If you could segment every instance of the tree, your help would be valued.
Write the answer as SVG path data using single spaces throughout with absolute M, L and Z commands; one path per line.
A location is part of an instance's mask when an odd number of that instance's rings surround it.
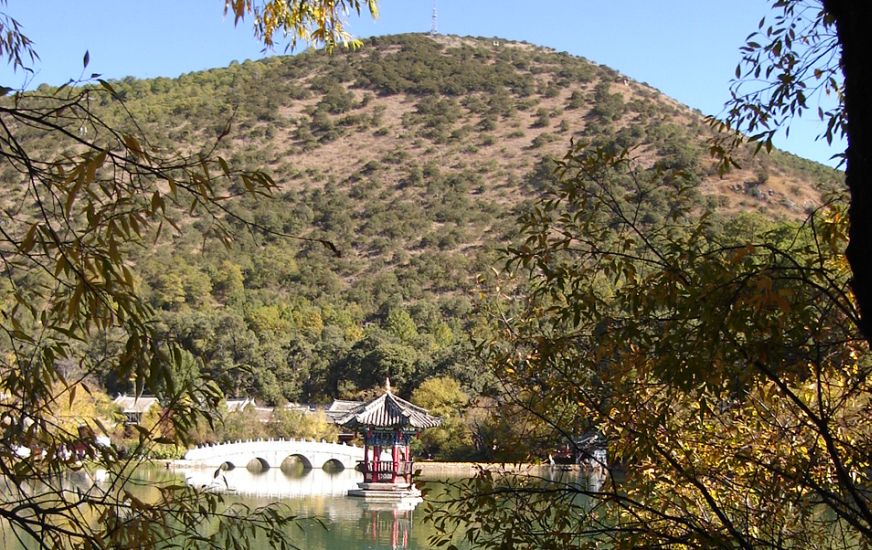
M 376 329 L 371 331 L 351 348 L 345 361 L 336 366 L 341 369 L 340 376 L 350 387 L 345 388 L 346 393 L 382 387 L 388 378 L 394 388 L 404 388 L 420 369 L 422 357 L 420 352 L 407 344 L 397 341 L 381 330 Z
M 58 387 L 54 389 L 55 394 L 65 396 L 65 398 L 57 400 L 54 404 L 52 423 L 60 430 L 78 433 L 79 426 L 89 424 L 94 425 L 95 418 L 108 424 L 119 420 L 119 416 L 108 395 L 98 390 L 87 391 L 83 386 L 79 386 L 74 393 L 72 388 Z
M 285 529 L 293 517 L 279 506 L 257 509 L 224 503 L 221 497 L 191 487 L 165 486 L 153 502 L 142 502 L 122 488 L 133 465 L 156 444 L 183 443 L 200 420 L 210 421 L 221 396 L 214 382 L 173 376 L 186 370 L 187 360 L 176 343 L 164 340 L 153 322 L 153 311 L 142 295 L 128 254 L 131 248 L 175 229 L 174 211 L 188 211 L 212 221 L 210 236 L 229 244 L 234 236 L 230 221 L 253 227 L 249 221 L 237 218 L 227 206 L 242 193 L 263 198 L 273 189 L 273 180 L 263 171 L 239 171 L 214 154 L 215 142 L 194 151 L 164 151 L 143 133 L 113 85 L 92 74 L 89 81 L 29 92 L 0 87 L 0 163 L 5 189 L 0 235 L 4 295 L 2 300 L 0 385 L 3 443 L 0 447 L 0 470 L 5 482 L 0 508 L 4 528 L 44 548 L 232 547 L 256 528 L 274 547 L 292 546 Z M 99 418 L 84 418 L 85 430 L 72 430 L 54 416 L 59 400 L 75 404 L 77 392 L 89 392 L 88 377 L 108 365 L 117 380 L 130 380 L 136 393 L 162 391 L 165 411 L 154 429 L 140 428 L 134 452 L 123 461 L 114 450 L 80 434 L 107 432 Z M 255 34 L 271 47 L 275 31 L 289 37 L 291 48 L 298 38 L 331 46 L 348 39 L 341 22 L 346 10 L 362 8 L 358 0 L 287 2 L 226 1 L 238 21 L 253 13 Z M 95 462 L 110 471 L 117 481 L 110 491 L 68 491 L 63 476 L 78 465 L 66 450 L 83 445 Z M 26 70 L 39 57 L 17 20 L 0 10 L 0 55 L 17 70 Z M 109 338 L 117 345 L 104 347 L 115 354 L 95 362 L 86 345 L 92 338 Z M 58 366 L 67 361 L 77 365 L 72 376 Z M 96 109 L 99 104 L 110 104 L 109 111 Z M 87 69 L 89 57 L 86 51 L 82 68 Z M 375 1 L 366 4 L 375 15 Z
M 385 327 L 388 332 L 402 342 L 408 344 L 413 342 L 418 336 L 418 330 L 415 322 L 406 310 L 398 307 L 390 309 L 385 323 Z
M 503 383 L 505 396 L 568 442 L 593 427 L 606 437 L 610 458 L 624 470 L 620 479 L 610 468 L 603 483 L 591 485 L 485 473 L 463 485 L 468 497 L 437 519 L 449 533 L 457 522 L 472 522 L 469 538 L 482 547 L 548 548 L 591 547 L 600 543 L 618 547 L 861 547 L 872 538 L 869 492 L 872 431 L 862 419 L 871 414 L 869 379 L 872 357 L 858 327 L 859 316 L 849 290 L 850 272 L 842 254 L 848 227 L 838 199 L 803 224 L 728 222 L 720 231 L 712 218 L 682 204 L 683 188 L 672 189 L 677 201 L 669 218 L 654 227 L 640 223 L 655 189 L 681 180 L 629 160 L 579 148 L 562 160 L 559 181 L 522 220 L 523 240 L 509 251 L 510 264 L 531 277 L 524 291 L 494 303 L 492 335 L 479 350 Z
M 268 427 L 269 432 L 272 437 L 289 438 L 296 438 L 318 440 L 335 441 L 339 433 L 338 426 L 330 422 L 323 411 L 311 412 L 283 407 L 276 407 L 273 412 Z
M 436 522 L 463 519 L 481 527 L 467 537 L 484 547 L 554 548 L 589 547 L 602 543 L 617 547 L 867 547 L 872 538 L 869 490 L 870 431 L 863 419 L 869 415 L 870 274 L 868 100 L 872 95 L 859 52 L 867 50 L 869 7 L 850 2 L 775 0 L 776 21 L 748 38 L 726 123 L 713 125 L 750 131 L 759 148 L 770 147 L 773 134 L 805 110 L 814 92 L 834 93 L 835 107 L 819 110 L 827 140 L 843 132 L 848 140 L 846 179 L 850 196 L 836 198 L 800 226 L 778 225 L 761 232 L 739 222 L 728 222 L 723 232 L 715 232 L 712 218 L 695 219 L 682 205 L 667 219 L 647 228 L 643 223 L 645 197 L 663 176 L 601 151 L 571 151 L 561 167 L 563 179 L 523 221 L 525 239 L 508 257 L 530 275 L 529 287 L 494 309 L 494 335 L 482 349 L 509 392 L 531 387 L 553 404 L 538 409 L 522 403 L 556 432 L 572 436 L 588 421 L 606 436 L 611 454 L 627 472 L 620 481 L 608 470 L 604 482 L 586 486 L 514 476 L 498 479 L 487 471 L 465 486 L 478 499 L 463 502 Z M 725 161 L 744 137 L 724 133 L 711 149 Z M 565 403 L 577 407 L 578 415 L 564 416 Z M 762 87 L 748 92 L 744 86 L 762 82 Z
M 459 383 L 453 378 L 446 376 L 440 376 L 425 380 L 411 393 L 411 402 L 428 410 L 431 414 L 442 417 L 459 415 L 469 402 L 469 398 L 463 391 Z
M 872 40 L 864 30 L 872 17 L 872 10 L 867 4 L 840 0 L 772 0 L 774 15 L 771 25 L 761 19 L 758 30 L 750 35 L 744 48 L 725 122 L 712 121 L 716 126 L 747 131 L 759 147 L 771 148 L 774 135 L 781 129 L 789 128 L 792 118 L 808 110 L 816 98 L 818 105 L 818 114 L 825 126 L 820 137 L 832 142 L 836 137 L 846 137 L 848 145 L 844 154 L 845 182 L 850 192 L 848 214 L 851 220 L 846 255 L 853 273 L 852 288 L 861 315 L 860 328 L 868 341 L 872 342 L 872 223 L 872 191 L 867 183 L 872 177 L 872 142 L 868 130 L 872 115 L 869 100 L 872 96 L 872 81 L 867 75 L 864 53 Z M 721 142 L 713 144 L 713 151 L 729 164 L 731 147 L 745 138 L 739 134 L 722 134 Z M 733 140 L 731 145 L 722 145 L 727 135 Z
M 469 398 L 455 379 L 447 376 L 440 376 L 426 379 L 411 393 L 411 401 L 415 404 L 427 409 L 429 413 L 442 418 L 440 426 L 426 430 L 420 435 L 418 444 L 426 455 L 441 460 L 454 460 L 466 458 L 473 453 L 472 432 L 463 420 L 463 412 L 469 402 Z
M 340 43 L 352 46 L 358 44 L 344 29 L 344 17 L 350 10 L 360 14 L 361 8 L 365 6 L 374 18 L 378 15 L 377 0 L 312 0 L 301 2 L 285 0 L 225 0 L 225 13 L 232 10 L 237 24 L 249 13 L 254 17 L 254 35 L 261 40 L 268 49 L 275 46 L 274 34 L 279 31 L 283 39 L 288 39 L 287 48 L 294 49 L 299 39 L 313 44 L 324 44 L 330 51 Z
M 872 40 L 865 31 L 866 24 L 872 20 L 872 8 L 866 4 L 839 0 L 824 0 L 824 24 L 832 17 L 841 49 L 838 62 L 830 65 L 840 67 L 844 76 L 843 115 L 830 119 L 837 121 L 832 125 L 837 128 L 843 124 L 849 145 L 845 153 L 846 169 L 845 180 L 852 196 L 848 213 L 851 221 L 848 246 L 846 255 L 853 271 L 852 289 L 856 297 L 861 315 L 860 327 L 867 340 L 872 342 L 872 190 L 869 183 L 872 178 L 872 139 L 869 135 L 872 113 L 869 100 L 872 96 L 872 81 L 868 75 L 862 52 L 867 51 Z
M 242 441 L 254 439 L 262 437 L 266 434 L 266 428 L 257 415 L 255 405 L 248 403 L 243 408 L 226 413 L 217 432 L 218 437 L 222 441 Z

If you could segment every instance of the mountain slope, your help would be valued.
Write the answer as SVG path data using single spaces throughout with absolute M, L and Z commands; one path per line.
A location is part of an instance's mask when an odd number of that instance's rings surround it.
M 743 168 L 720 180 L 706 154 L 705 140 L 712 134 L 701 116 L 647 86 L 587 60 L 521 43 L 447 36 L 405 35 L 370 39 L 361 50 L 329 56 L 319 51 L 238 64 L 170 79 L 126 80 L 111 83 L 152 143 L 170 150 L 197 150 L 221 136 L 216 152 L 235 165 L 269 170 L 281 189 L 274 200 L 244 201 L 235 212 L 274 232 L 330 240 L 343 252 L 339 258 L 320 244 L 241 231 L 235 248 L 227 251 L 211 237 L 208 222 L 178 213 L 180 233 L 136 254 L 145 290 L 168 335 L 205 360 L 204 369 L 221 383 L 226 394 L 254 394 L 269 401 L 323 399 L 380 385 L 386 375 L 406 393 L 428 377 L 447 373 L 461 380 L 469 391 L 480 392 L 488 383 L 468 355 L 472 294 L 477 275 L 498 264 L 497 249 L 512 240 L 517 212 L 535 202 L 538 190 L 551 178 L 552 157 L 561 158 L 573 140 L 629 148 L 643 166 L 661 162 L 680 168 L 697 184 L 699 208 L 714 208 L 723 215 L 754 210 L 768 217 L 801 218 L 841 181 L 838 172 L 783 153 L 742 158 Z M 120 106 L 106 99 L 105 116 L 124 124 Z M 668 210 L 669 197 L 663 197 L 662 210 Z M 116 389 L 125 383 L 103 381 Z

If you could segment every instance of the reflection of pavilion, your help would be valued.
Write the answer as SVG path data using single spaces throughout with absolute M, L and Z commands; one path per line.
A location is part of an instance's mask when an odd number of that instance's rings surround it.
M 416 406 L 392 394 L 388 382 L 384 395 L 353 408 L 337 422 L 344 427 L 362 433 L 364 440 L 364 459 L 361 465 L 365 480 L 359 484 L 359 489 L 348 491 L 349 496 L 357 496 L 372 500 L 392 502 L 408 499 L 420 501 L 422 495 L 412 482 L 413 462 L 411 458 L 409 446 L 412 438 L 422 429 L 438 426 L 441 422 L 441 418 L 430 416 L 425 409 Z M 390 460 L 385 460 L 383 456 L 389 452 Z
M 384 547 L 392 550 L 405 548 L 409 547 L 413 525 L 413 511 L 418 502 L 406 504 L 400 503 L 375 503 L 367 501 L 363 503 L 363 513 L 360 521 L 359 528 L 370 542 L 378 548 Z
M 348 469 L 337 472 L 329 472 L 319 469 L 305 470 L 297 475 L 274 467 L 261 472 L 253 472 L 243 467 L 223 472 L 215 479 L 211 469 L 194 468 L 176 470 L 184 475 L 187 483 L 220 491 L 229 491 L 242 497 L 273 500 L 277 498 L 289 499 L 294 512 L 301 517 L 318 517 L 328 522 L 329 530 L 343 525 L 355 525 L 354 536 L 368 542 L 368 548 L 379 549 L 400 549 L 412 546 L 413 512 L 419 501 L 408 499 L 396 502 L 381 502 L 345 497 L 343 496 L 363 478 L 359 471 Z

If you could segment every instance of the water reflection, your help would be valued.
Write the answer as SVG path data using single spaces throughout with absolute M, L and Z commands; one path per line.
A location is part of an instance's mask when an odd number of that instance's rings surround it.
M 354 548 L 383 549 L 426 548 L 426 535 L 422 534 L 417 542 L 412 534 L 415 523 L 414 509 L 418 503 L 376 503 L 345 496 L 348 490 L 355 488 L 363 479 L 361 473 L 354 470 L 332 472 L 316 469 L 302 471 L 274 468 L 256 472 L 242 467 L 227 471 L 221 471 L 216 478 L 214 470 L 192 469 L 179 470 L 189 484 L 232 493 L 246 499 L 293 499 L 288 504 L 302 517 L 319 517 L 328 530 L 314 529 L 304 531 L 305 548 L 341 548 L 353 541 Z
M 578 488 L 582 492 L 596 492 L 600 490 L 606 481 L 607 475 L 607 470 L 600 468 L 590 469 L 583 471 L 579 471 L 570 467 L 558 467 L 550 467 L 543 479 L 549 482 L 557 482 L 571 485 Z
M 363 477 L 358 471 L 346 470 L 331 473 L 321 470 L 286 469 L 274 468 L 255 473 L 243 467 L 221 472 L 215 479 L 213 469 L 183 469 L 175 471 L 141 465 L 134 473 L 134 477 L 124 486 L 141 499 L 151 501 L 157 498 L 158 487 L 185 479 L 192 485 L 231 489 L 228 501 L 239 501 L 254 507 L 281 500 L 303 521 L 289 533 L 297 546 L 311 550 L 369 549 L 374 550 L 400 549 L 421 550 L 432 548 L 427 539 L 434 534 L 434 526 L 424 521 L 426 513 L 423 506 L 416 508 L 412 505 L 397 506 L 389 503 L 368 503 L 362 499 L 345 496 L 347 490 L 354 487 Z M 576 486 L 581 490 L 596 490 L 602 483 L 605 474 L 594 472 L 585 475 L 576 470 L 556 468 L 548 472 L 540 472 L 542 481 Z M 454 488 L 435 481 L 427 481 L 430 492 L 427 499 L 438 509 L 444 501 L 458 496 Z M 111 478 L 101 484 L 97 478 L 103 478 L 102 472 L 72 474 L 69 482 L 75 484 L 78 490 L 101 490 Z M 5 532 L 0 521 L 0 549 L 38 548 L 36 543 L 20 546 L 9 532 Z M 267 550 L 272 547 L 266 542 L 257 539 L 248 542 L 251 550 Z M 319 518 L 308 523 L 304 518 Z M 462 545 L 458 539 L 455 544 Z
M 389 548 L 394 549 L 409 548 L 412 539 L 411 535 L 413 527 L 413 509 L 402 509 L 397 506 L 389 508 L 384 504 L 380 507 L 363 507 L 363 512 L 358 523 L 357 530 L 363 540 L 372 545 L 371 548 Z M 411 508 L 415 508 L 415 504 L 410 504 Z
M 231 470 L 221 471 L 217 477 L 213 469 L 183 469 L 178 471 L 184 476 L 187 483 L 195 486 L 255 497 L 286 498 L 296 498 L 310 496 L 345 496 L 348 490 L 357 487 L 357 483 L 363 480 L 362 474 L 355 470 L 347 469 L 333 472 L 317 469 L 298 471 L 279 468 L 271 468 L 258 472 L 254 472 L 246 468 L 236 468 Z

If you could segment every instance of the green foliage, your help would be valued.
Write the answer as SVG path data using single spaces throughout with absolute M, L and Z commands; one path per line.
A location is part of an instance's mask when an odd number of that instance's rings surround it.
M 419 385 L 411 394 L 411 401 L 416 404 L 428 410 L 432 415 L 444 417 L 458 416 L 469 402 L 469 397 L 463 392 L 459 383 L 451 377 L 443 376 L 428 379 Z
M 238 264 L 224 259 L 219 265 L 211 277 L 212 290 L 216 300 L 228 306 L 239 306 L 245 301 L 245 293 L 244 276 L 242 268 Z
M 598 83 L 594 89 L 594 105 L 591 111 L 591 115 L 607 122 L 616 120 L 622 116 L 625 110 L 624 102 L 621 95 L 610 93 L 610 86 L 607 81 L 603 80 Z
M 388 337 L 379 331 L 370 331 L 365 337 L 353 346 L 344 362 L 341 375 L 346 383 L 344 390 L 347 395 L 356 390 L 362 390 L 375 387 L 383 387 L 386 379 L 390 379 L 392 386 L 403 389 L 412 378 L 424 359 L 417 349 Z
M 734 128 L 750 135 L 750 142 L 756 142 L 758 152 L 761 148 L 772 149 L 772 139 L 779 130 L 789 128 L 791 121 L 811 108 L 809 104 L 816 103 L 818 116 L 825 128 L 821 135 L 831 144 L 834 139 L 844 137 L 847 130 L 847 111 L 842 97 L 844 76 L 839 61 L 839 42 L 834 38 L 835 18 L 827 12 L 823 2 L 773 1 L 773 13 L 768 24 L 766 17 L 760 20 L 757 31 L 747 37 L 731 88 L 732 95 L 724 129 Z M 723 132 L 715 145 L 715 152 L 722 155 L 721 160 L 729 164 L 731 151 L 743 138 L 730 132 Z M 719 148 L 733 138 L 734 141 L 724 149 Z M 718 121 L 711 119 L 711 125 L 720 126 Z
M 172 233 L 181 241 L 189 218 L 207 239 L 229 245 L 236 225 L 253 228 L 258 224 L 233 212 L 242 194 L 262 198 L 276 187 L 271 177 L 258 168 L 247 170 L 215 153 L 228 129 L 226 120 L 214 123 L 228 102 L 211 97 L 202 73 L 184 77 L 185 85 L 173 88 L 164 79 L 148 83 L 131 78 L 113 84 L 91 76 L 92 82 L 39 87 L 36 91 L 2 89 L 0 100 L 0 173 L 4 186 L 1 246 L 3 294 L 0 298 L 0 410 L 2 437 L 0 468 L 4 482 L 0 508 L 6 538 L 46 548 L 153 548 L 170 546 L 239 548 L 259 533 L 272 548 L 292 548 L 286 529 L 295 519 L 282 505 L 257 509 L 226 503 L 220 495 L 177 484 L 154 485 L 155 498 L 142 501 L 125 488 L 137 463 L 149 456 L 177 456 L 203 422 L 210 423 L 222 394 L 215 383 L 199 379 L 197 361 L 172 338 L 165 338 L 168 323 L 191 316 L 188 309 L 211 305 L 213 288 L 207 272 L 180 260 L 153 272 L 137 252 Z M 274 31 L 290 31 L 292 44 L 298 37 L 331 46 L 341 39 L 344 9 L 361 7 L 357 0 L 325 4 L 303 1 L 291 7 L 281 1 L 226 3 L 238 20 L 253 11 L 256 35 L 271 46 Z M 66 399 L 72 411 L 95 381 L 130 384 L 134 394 L 159 393 L 163 403 L 142 426 L 131 427 L 126 456 L 98 442 L 97 434 L 107 434 L 104 414 L 82 410 L 77 427 L 71 427 L 57 405 Z M 4 0 L 0 7 L 0 55 L 16 69 L 33 72 L 29 64 L 39 59 L 21 24 L 6 14 Z M 81 468 L 83 458 L 108 471 L 110 486 L 69 489 L 67 475 Z M 154 114 L 144 110 L 141 101 L 151 93 L 170 94 L 189 85 L 202 94 L 180 94 L 176 103 L 159 100 Z M 275 107 L 267 97 L 250 106 L 256 123 L 273 122 Z M 174 130 L 153 137 L 153 114 L 174 116 Z M 251 125 L 251 134 L 274 135 L 273 129 Z M 199 118 L 205 125 L 193 131 L 188 122 Z M 88 68 L 89 54 L 84 52 L 82 74 Z
M 534 128 L 540 128 L 547 127 L 551 124 L 550 115 L 548 111 L 543 108 L 539 108 L 536 113 L 536 119 L 531 126 Z
M 582 107 L 585 103 L 585 98 L 583 93 L 578 90 L 575 90 L 571 92 L 567 105 L 567 109 L 578 109 Z
M 355 105 L 354 95 L 338 84 L 334 84 L 330 88 L 323 96 L 317 107 L 318 110 L 324 109 L 331 114 L 340 114 L 348 111 Z
M 392 308 L 388 314 L 386 321 L 386 328 L 389 333 L 398 339 L 403 342 L 410 343 L 414 341 L 418 336 L 418 331 L 414 321 L 409 314 L 405 310 L 398 308 Z
M 149 305 L 156 308 L 162 337 L 204 358 L 203 372 L 215 379 L 226 394 L 250 394 L 271 403 L 286 399 L 327 400 L 339 393 L 338 365 L 349 364 L 348 351 L 362 340 L 365 326 L 397 307 L 408 309 L 472 290 L 478 273 L 490 267 L 494 251 L 512 230 L 509 214 L 517 205 L 513 188 L 519 180 L 538 192 L 550 184 L 549 168 L 543 164 L 512 173 L 492 159 L 485 163 L 468 143 L 459 162 L 414 161 L 420 154 L 412 144 L 375 159 L 363 158 L 346 181 L 324 169 L 303 168 L 306 157 L 282 158 L 284 149 L 273 146 L 287 131 L 297 142 L 291 147 L 319 148 L 329 141 L 354 139 L 363 118 L 376 117 L 390 129 L 381 137 L 390 140 L 397 136 L 381 96 L 366 90 L 368 70 L 403 92 L 416 93 L 414 81 L 446 82 L 462 66 L 464 97 L 423 94 L 410 99 L 412 130 L 442 143 L 469 139 L 478 128 L 490 129 L 478 147 L 503 146 L 506 120 L 521 106 L 546 118 L 554 113 L 538 105 L 530 75 L 514 74 L 520 66 L 570 88 L 580 110 L 590 93 L 573 87 L 600 77 L 600 70 L 582 60 L 511 47 L 492 50 L 488 41 L 449 47 L 427 36 L 385 37 L 365 54 L 328 57 L 312 52 L 285 58 L 278 57 L 156 81 L 131 79 L 110 83 L 132 113 L 147 115 L 141 124 L 151 140 L 182 147 L 225 132 L 228 121 L 220 97 L 236 105 L 230 135 L 216 145 L 229 161 L 256 168 L 271 163 L 284 191 L 278 202 L 244 199 L 216 221 L 204 215 L 189 222 L 183 210 L 168 209 L 167 218 L 186 229 L 169 243 L 164 230 L 155 248 L 130 251 Z M 396 337 L 425 356 L 414 360 L 409 382 L 424 380 L 446 358 L 464 355 L 472 320 L 465 314 L 446 313 L 442 325 L 416 323 L 419 338 Z M 645 128 L 634 126 L 614 132 L 590 121 L 590 132 L 608 132 L 593 139 L 623 147 L 644 136 L 659 152 L 664 170 L 684 166 L 692 177 L 702 171 L 692 139 L 653 119 Z M 642 217 L 650 225 L 668 216 L 671 194 L 660 193 Z M 360 309 L 353 323 L 334 324 L 323 315 L 324 307 Z M 222 223 L 235 232 L 232 254 L 215 245 Z M 112 389 L 128 389 L 128 375 L 115 375 L 102 368 L 101 380 Z M 488 377 L 471 367 L 463 379 L 467 387 L 484 388 Z M 556 138 L 552 133 L 533 137 L 531 145 L 546 155 Z M 106 117 L 123 121 L 121 110 L 104 96 Z M 328 239 L 344 253 L 337 258 L 316 239 Z M 245 183 L 237 179 L 227 187 L 235 193 L 245 193 Z M 336 349 L 340 355 L 326 359 L 318 357 L 318 349 Z M 316 241 L 287 240 L 280 235 L 303 235 Z M 608 86 L 599 86 L 599 97 L 609 100 Z M 299 114 L 282 119 L 282 108 Z M 257 227 L 247 226 L 236 217 L 253 221 Z M 29 272 L 25 286 L 37 284 Z M 526 137 L 522 129 L 507 137 Z
M 700 154 L 699 131 L 691 112 L 664 104 L 656 93 L 632 83 L 620 88 L 614 72 L 579 59 L 510 43 L 495 48 L 490 40 L 408 36 L 379 38 L 359 52 L 329 56 L 315 51 L 187 74 L 177 79 L 126 79 L 92 87 L 56 89 L 46 86 L 33 96 L 0 99 L 4 121 L 16 102 L 47 109 L 70 90 L 87 95 L 98 117 L 123 132 L 101 135 L 90 154 L 21 123 L 9 125 L 29 150 L 43 152 L 47 164 L 35 165 L 60 185 L 58 212 L 83 177 L 67 217 L 78 231 L 89 223 L 86 200 L 101 200 L 102 187 L 111 185 L 110 163 L 176 161 L 167 151 L 184 151 L 183 176 L 169 173 L 179 190 L 168 194 L 169 180 L 141 173 L 128 204 L 118 210 L 94 208 L 108 232 L 85 234 L 82 250 L 90 253 L 101 247 L 122 257 L 119 278 L 101 279 L 102 257 L 85 258 L 71 245 L 69 273 L 62 268 L 66 303 L 29 312 L 20 303 L 49 288 L 60 250 L 48 241 L 64 226 L 40 227 L 32 234 L 38 262 L 14 265 L 2 280 L 4 325 L 13 338 L 34 332 L 43 310 L 59 317 L 75 301 L 100 307 L 99 293 L 132 288 L 140 295 L 152 340 L 127 339 L 130 322 L 137 329 L 124 293 L 106 309 L 126 315 L 90 328 L 85 341 L 67 347 L 69 357 L 87 356 L 88 382 L 118 392 L 147 386 L 172 394 L 160 379 L 190 370 L 182 350 L 198 358 L 197 368 L 225 395 L 252 396 L 272 405 L 292 401 L 322 402 L 383 386 L 386 376 L 405 394 L 434 377 L 451 376 L 472 396 L 496 395 L 497 382 L 472 353 L 471 332 L 482 328 L 468 297 L 479 288 L 479 275 L 504 262 L 494 251 L 515 239 L 514 214 L 536 215 L 560 186 L 551 157 L 558 141 L 568 140 L 572 120 L 584 120 L 583 140 L 615 154 L 635 144 L 653 172 L 640 180 L 634 172 L 616 174 L 607 187 L 627 217 L 634 216 L 643 235 L 705 206 L 695 187 L 712 171 Z M 523 414 L 521 406 L 498 399 L 504 411 L 477 404 L 449 421 L 431 448 L 443 456 L 526 457 L 530 445 L 548 446 L 559 439 Z M 771 156 L 771 180 L 826 181 L 821 187 L 836 187 L 838 176 L 784 155 Z M 17 215 L 3 227 L 14 236 L 3 258 L 27 239 L 29 202 L 15 202 L 34 193 L 11 193 L 3 209 Z M 527 119 L 552 127 L 561 110 L 541 103 L 560 89 L 573 116 L 561 119 L 559 136 L 524 129 Z M 0 175 L 12 191 L 29 184 L 17 161 L 1 163 Z M 53 346 L 23 348 L 6 343 L 2 350 L 29 349 L 46 364 L 62 354 Z M 257 169 L 274 173 L 277 201 L 251 195 L 273 183 Z M 208 427 L 191 419 L 188 438 L 209 438 Z M 139 157 L 123 136 L 132 135 L 152 158 Z M 608 288 L 612 273 L 590 281 L 598 291 Z M 137 375 L 119 366 L 118 357 L 135 364 Z M 74 134 L 82 126 L 71 118 L 63 121 Z M 113 155 L 96 166 L 107 142 Z M 670 185 L 653 185 L 655 173 Z M 220 246 L 232 236 L 233 249 Z M 51 171 L 62 164 L 65 177 Z
M 458 460 L 467 459 L 474 455 L 474 448 L 471 430 L 463 419 L 463 414 L 469 402 L 469 398 L 455 379 L 447 376 L 440 376 L 425 380 L 411 393 L 411 401 L 428 410 L 431 414 L 442 417 L 442 425 L 429 429 L 420 434 L 418 445 L 421 453 L 438 460 Z
M 443 55 L 443 47 L 426 37 L 418 35 L 401 35 L 388 39 L 400 46 L 400 51 L 387 56 L 371 56 L 364 61 L 357 84 L 383 94 L 409 93 L 418 95 L 437 94 L 456 96 L 477 92 L 493 93 L 505 88 L 524 95 L 532 92 L 533 82 L 531 77 L 515 70 L 502 58 L 492 65 L 470 62 L 479 54 L 473 47 L 465 46 L 450 50 L 450 55 Z
M 742 218 L 726 222 L 721 230 L 682 199 L 685 184 L 661 167 L 642 168 L 623 156 L 578 147 L 560 163 L 558 181 L 538 205 L 521 216 L 522 238 L 509 249 L 508 268 L 529 275 L 524 296 L 504 295 L 490 305 L 494 325 L 480 350 L 505 387 L 502 418 L 529 423 L 530 433 L 569 439 L 594 428 L 606 437 L 610 460 L 621 465 L 622 477 L 607 474 L 593 487 L 485 472 L 462 486 L 468 498 L 435 519 L 447 532 L 468 521 L 478 527 L 469 537 L 483 547 L 556 548 L 602 544 L 623 548 L 646 546 L 796 546 L 826 548 L 868 539 L 868 450 L 872 435 L 858 420 L 869 413 L 869 351 L 857 328 L 858 314 L 848 292 L 849 274 L 843 255 L 847 219 L 838 202 L 801 226 Z M 658 187 L 671 190 L 676 203 L 669 215 L 653 226 L 642 225 L 639 216 Z
M 216 431 L 219 441 L 241 441 L 260 438 L 266 435 L 266 429 L 264 425 L 258 417 L 255 407 L 251 404 L 248 404 L 240 410 L 228 412 L 222 416 L 222 421 L 217 427 Z
M 415 442 L 415 453 L 425 456 L 429 459 L 445 461 L 462 461 L 476 458 L 472 437 L 473 433 L 461 417 L 455 416 L 443 418 L 443 422 L 440 426 L 424 431 Z
M 267 429 L 271 437 L 282 438 L 290 438 L 335 441 L 339 433 L 339 428 L 328 420 L 323 411 L 311 412 L 278 407 L 274 410 Z

